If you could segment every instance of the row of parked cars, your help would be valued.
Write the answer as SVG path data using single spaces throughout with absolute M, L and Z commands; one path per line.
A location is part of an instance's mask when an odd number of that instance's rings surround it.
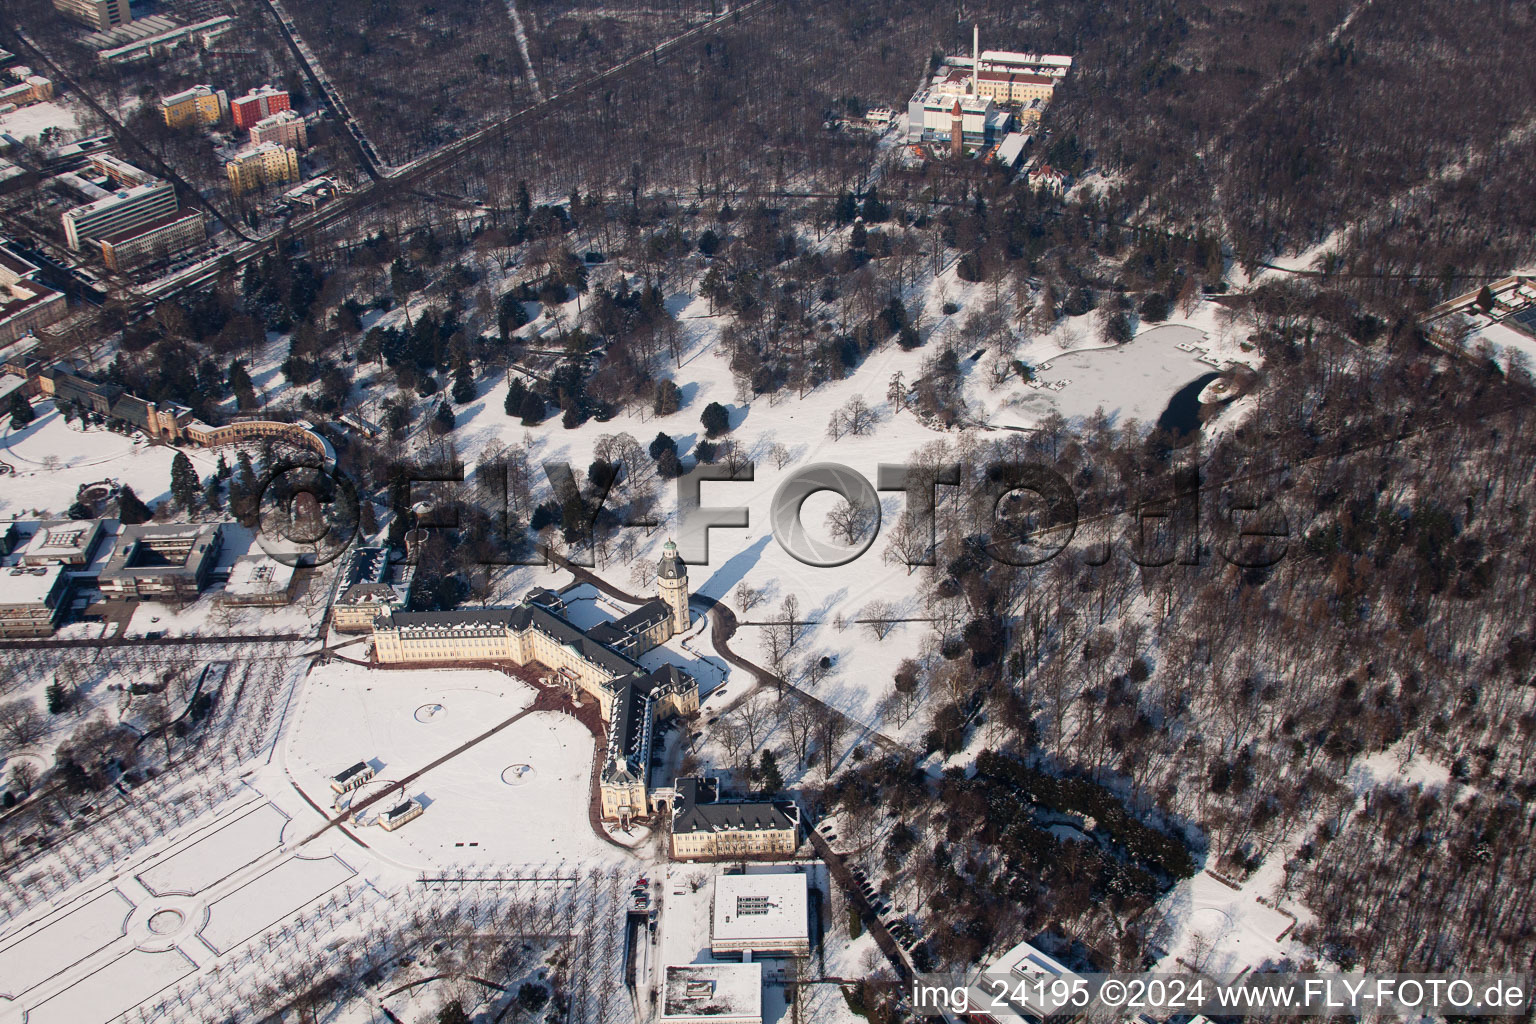
M 850 865 L 849 870 L 861 893 L 895 940 L 910 953 L 918 944 L 918 937 L 908 921 L 892 907 L 887 897 L 875 888 L 863 870 L 856 865 Z M 840 852 L 836 844 L 838 838 L 831 820 L 824 819 L 814 827 L 834 852 Z

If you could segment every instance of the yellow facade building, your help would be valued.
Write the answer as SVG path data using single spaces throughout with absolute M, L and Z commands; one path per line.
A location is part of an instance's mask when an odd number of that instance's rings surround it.
M 206 85 L 198 85 L 173 95 L 162 97 L 161 102 L 162 115 L 166 124 L 173 128 L 216 125 L 224 118 L 228 110 L 227 94 L 221 90 L 214 90 Z
M 237 196 L 269 185 L 282 184 L 299 180 L 300 176 L 298 154 L 295 149 L 273 143 L 264 143 L 245 150 L 238 154 L 225 165 L 232 192 Z
M 546 684 L 566 687 L 577 699 L 593 701 L 607 727 L 607 748 L 599 782 L 603 818 L 623 821 L 655 812 L 648 775 L 656 720 L 695 713 L 700 705 L 696 680 L 673 665 L 647 672 L 635 658 L 689 626 L 686 568 L 670 541 L 657 571 L 660 596 L 622 618 L 583 630 L 566 619 L 563 599 L 548 590 L 534 590 L 515 607 L 429 612 L 388 611 L 372 623 L 373 659 L 383 665 L 457 666 L 472 663 L 535 666 Z

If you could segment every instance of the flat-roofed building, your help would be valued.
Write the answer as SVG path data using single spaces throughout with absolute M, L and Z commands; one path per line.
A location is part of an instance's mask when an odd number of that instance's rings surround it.
M 994 99 L 984 96 L 969 95 L 938 87 L 922 89 L 913 96 L 908 105 L 908 139 L 909 143 L 928 142 L 952 143 L 956 124 L 961 129 L 961 144 L 977 150 L 1000 140 L 1007 132 L 1012 122 L 1012 115 L 1000 109 Z
M 709 963 L 665 966 L 657 1024 L 762 1024 L 762 968 L 757 963 Z
M 111 270 L 122 271 L 163 260 L 206 240 L 206 227 L 202 212 L 194 210 L 176 210 L 149 221 L 103 237 L 98 240 L 104 262 Z
M 288 111 L 291 107 L 289 93 L 275 88 L 270 85 L 264 85 L 230 101 L 230 108 L 234 126 L 238 129 L 249 129 L 263 119 L 282 111 Z
M 166 124 L 173 128 L 216 125 L 223 120 L 229 109 L 227 94 L 222 90 L 215 90 L 207 85 L 197 85 L 178 93 L 162 97 L 161 102 L 162 115 Z
M 117 192 L 63 213 L 61 217 L 67 244 L 76 251 L 82 250 L 85 243 L 148 224 L 176 211 L 178 205 L 173 185 L 167 181 L 156 181 Z
M 291 110 L 285 110 L 255 122 L 250 128 L 250 140 L 257 145 L 269 143 L 299 150 L 307 149 L 307 128 L 303 117 Z
M 34 637 L 51 635 L 67 609 L 67 597 L 71 578 L 66 566 L 57 564 L 35 566 L 15 565 L 0 567 L 0 637 Z
M 20 563 L 27 566 L 62 565 L 74 568 L 83 568 L 91 562 L 103 535 L 101 520 L 65 520 L 38 522 L 31 537 L 18 552 Z
M 0 346 L 16 342 L 24 336 L 58 321 L 67 315 L 67 301 L 65 295 L 35 279 L 39 268 L 4 248 L 0 248 Z
M 262 143 L 239 152 L 226 163 L 226 170 L 232 193 L 239 195 L 269 185 L 298 181 L 300 175 L 298 153 L 294 148 L 273 143 Z
M 222 527 L 218 524 L 146 525 L 122 526 L 112 554 L 99 576 L 98 587 L 105 594 L 123 597 L 167 598 L 180 601 L 193 600 L 206 586 L 222 545 Z
M 749 960 L 767 956 L 803 956 L 809 953 L 808 881 L 804 872 L 766 872 L 719 875 L 715 877 L 711 932 L 711 953 L 716 956 L 743 956 Z
M 199 44 L 206 47 L 223 35 L 233 30 L 236 24 L 233 16 L 221 15 L 187 25 L 180 25 L 170 19 L 155 15 L 106 32 L 94 33 L 83 41 L 97 52 L 98 61 L 103 64 L 120 65 L 155 56 L 163 56 Z
M 53 0 L 53 5 L 58 12 L 80 23 L 98 30 L 105 30 L 133 21 L 129 0 Z
M 107 153 L 93 153 L 88 158 L 88 163 L 91 168 L 110 179 L 117 187 L 124 188 L 153 183 L 157 180 L 154 176 L 119 158 Z
M 231 569 L 221 598 L 224 604 L 239 607 L 274 607 L 286 605 L 292 598 L 297 580 L 295 567 L 264 555 L 252 555 L 237 559 Z
M 1037 999 L 1038 995 L 1055 991 L 1070 995 L 1080 978 L 1064 965 L 1028 942 L 1021 942 L 978 972 L 968 986 L 970 1011 L 964 1017 L 973 1024 L 1041 1024 L 1048 1021 L 1069 1019 L 1078 1015 L 1079 1009 L 1070 1006 L 1059 1008 Z M 1001 979 L 1003 984 L 1001 993 L 995 980 L 989 983 L 984 979 Z

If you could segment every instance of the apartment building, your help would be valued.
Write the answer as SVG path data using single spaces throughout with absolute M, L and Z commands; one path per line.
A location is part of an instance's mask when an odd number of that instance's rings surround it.
M 233 122 L 236 129 L 249 129 L 260 121 L 277 113 L 291 109 L 290 97 L 286 91 L 277 89 L 269 85 L 264 85 L 232 101 L 230 107 Z
M 58 12 L 71 19 L 99 31 L 109 29 L 133 21 L 129 0 L 53 0 L 53 5 Z
M 307 127 L 303 118 L 294 111 L 285 110 L 258 121 L 250 127 L 250 138 L 252 143 L 258 145 L 273 144 L 301 151 L 307 147 Z
M 162 115 L 166 124 L 174 128 L 193 126 L 209 126 L 219 124 L 229 111 L 229 101 L 224 90 L 215 90 L 207 85 L 197 85 L 181 92 L 162 97 L 161 102 Z
M 298 180 L 300 175 L 297 150 L 271 142 L 260 144 L 236 154 L 225 166 L 231 189 L 236 196 L 273 184 L 281 184 Z

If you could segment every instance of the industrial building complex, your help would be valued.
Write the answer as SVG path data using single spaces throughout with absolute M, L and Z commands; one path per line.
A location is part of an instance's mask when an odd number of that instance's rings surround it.
M 971 57 L 948 57 L 935 76 L 909 98 L 907 109 L 907 142 L 914 145 L 937 144 L 956 157 L 993 153 L 1006 164 L 1017 160 L 1026 138 L 1037 131 L 1041 114 L 1072 67 L 1071 56 L 980 50 L 979 27 L 973 30 L 973 51 Z

